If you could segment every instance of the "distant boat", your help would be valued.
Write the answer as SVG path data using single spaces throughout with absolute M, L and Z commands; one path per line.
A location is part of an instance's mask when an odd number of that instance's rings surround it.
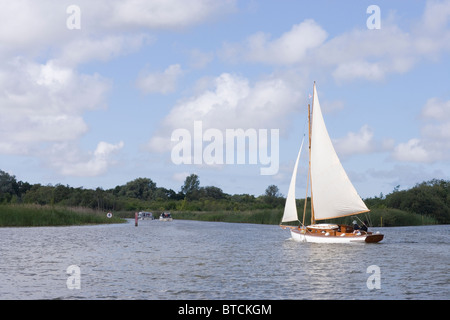
M 307 186 L 307 195 L 309 186 L 311 186 L 311 224 L 306 227 L 304 222 L 307 203 L 307 196 L 305 202 L 302 223 L 298 217 L 295 196 L 296 177 L 303 141 L 298 153 L 289 188 L 283 216 L 280 226 L 284 229 L 289 229 L 293 239 L 302 242 L 327 243 L 345 243 L 358 242 L 375 243 L 381 241 L 385 235 L 369 232 L 352 226 L 339 224 L 317 223 L 317 221 L 355 215 L 370 211 L 360 197 L 346 174 L 334 149 L 326 128 L 318 98 L 315 83 L 313 89 L 312 113 L 308 105 L 309 141 L 309 160 Z M 298 220 L 300 226 L 296 227 L 282 224 Z
M 173 219 L 170 212 L 165 212 L 161 214 L 159 218 L 159 221 L 172 221 Z
M 156 218 L 154 217 L 152 212 L 139 212 L 138 215 L 139 220 L 153 220 Z

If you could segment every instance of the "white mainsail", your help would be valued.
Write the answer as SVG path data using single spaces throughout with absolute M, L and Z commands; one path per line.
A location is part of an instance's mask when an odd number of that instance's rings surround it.
M 352 184 L 342 166 L 333 146 L 324 122 L 317 94 L 316 88 L 314 83 L 311 140 L 311 186 L 314 209 L 314 214 L 315 220 L 320 220 L 340 217 L 369 211 Z
M 298 219 L 298 215 L 296 205 L 295 192 L 296 182 L 297 170 L 302 149 L 304 141 L 304 136 L 298 154 L 292 175 L 285 206 L 282 221 L 283 222 L 297 221 Z

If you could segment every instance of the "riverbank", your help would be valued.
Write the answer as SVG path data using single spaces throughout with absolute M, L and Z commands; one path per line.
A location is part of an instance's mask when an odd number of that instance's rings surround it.
M 88 208 L 74 207 L 27 205 L 12 205 L 0 205 L 0 227 L 24 227 L 47 226 L 61 226 L 76 225 L 99 224 L 122 223 L 126 221 L 125 218 L 134 218 L 134 211 L 128 211 L 114 212 L 111 218 L 106 217 L 106 212 L 100 212 Z M 209 211 L 171 211 L 173 219 L 241 223 L 264 224 L 278 225 L 281 220 L 283 209 L 261 209 L 241 211 L 229 211 L 225 210 Z M 357 215 L 361 222 L 365 220 L 369 222 L 369 226 L 376 227 L 434 225 L 432 224 L 438 224 L 437 220 L 431 217 L 408 212 L 397 209 L 387 208 L 383 209 L 377 208 L 371 211 L 369 215 L 365 214 Z M 351 216 L 346 218 L 335 219 L 331 222 L 336 223 L 350 224 L 355 218 Z M 310 220 L 309 210 L 306 212 L 305 223 L 308 224 Z M 159 216 L 159 212 L 153 211 L 155 217 Z
M 114 215 L 110 218 L 106 217 L 106 212 L 98 212 L 94 210 L 86 208 L 74 208 L 57 206 L 25 205 L 0 205 L 0 227 L 26 227 L 49 226 L 58 226 L 81 225 L 97 224 L 122 223 L 127 220 Z
M 283 209 L 262 209 L 258 210 L 238 211 L 176 211 L 171 213 L 174 219 L 206 221 L 228 222 L 239 223 L 269 224 L 276 225 L 280 224 Z M 438 221 L 432 217 L 411 213 L 397 209 L 387 208 L 378 208 L 371 210 L 370 214 L 361 214 L 357 217 L 362 221 L 367 221 L 371 227 L 415 226 L 426 225 L 433 225 L 438 224 Z M 337 223 L 347 224 L 351 225 L 355 217 L 350 216 L 338 219 L 330 220 L 330 222 Z M 310 223 L 310 215 L 309 210 L 306 211 L 305 224 Z M 329 221 L 320 221 L 324 223 Z M 293 223 L 298 225 L 298 222 Z

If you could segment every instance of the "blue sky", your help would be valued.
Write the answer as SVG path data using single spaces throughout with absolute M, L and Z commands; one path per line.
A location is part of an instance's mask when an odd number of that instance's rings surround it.
M 275 184 L 286 195 L 294 162 L 304 133 L 307 105 L 315 81 L 328 130 L 343 165 L 361 197 L 390 193 L 397 184 L 403 189 L 432 178 L 449 179 L 450 165 L 450 1 L 232 1 L 188 0 L 145 1 L 137 0 L 111 1 L 21 1 L 0 1 L 0 169 L 31 183 L 54 184 L 61 183 L 76 187 L 109 189 L 140 177 L 149 177 L 160 186 L 179 190 L 186 176 L 192 173 L 199 174 L 201 186 L 214 185 L 231 194 L 263 194 L 268 185 Z M 274 175 L 260 175 L 261 164 L 174 164 L 171 153 L 176 142 L 171 141 L 171 134 L 178 129 L 186 129 L 193 134 L 193 121 L 202 121 L 204 130 L 215 129 L 225 134 L 226 129 L 279 130 L 279 140 L 266 142 L 279 144 L 279 168 Z M 373 14 L 366 11 L 371 4 L 380 7 L 380 29 L 369 29 L 366 22 Z M 300 198 L 304 195 L 305 165 L 300 165 L 297 192 Z M 70 23 L 79 23 L 79 28 L 69 28 Z M 79 11 L 66 10 L 73 4 Z

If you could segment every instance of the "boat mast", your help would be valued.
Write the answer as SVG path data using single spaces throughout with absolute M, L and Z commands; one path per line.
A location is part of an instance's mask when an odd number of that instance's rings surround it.
M 311 186 L 311 223 L 312 225 L 316 223 L 316 220 L 314 216 L 314 206 L 313 197 L 312 186 L 311 167 L 311 119 L 311 114 L 310 109 L 308 104 L 308 111 L 309 131 L 309 164 L 308 175 L 309 183 Z M 314 102 L 314 92 L 313 94 L 313 104 Z M 316 83 L 314 80 L 314 85 L 315 87 Z M 313 107 L 314 109 L 314 104 Z
M 305 219 L 307 203 L 308 187 L 309 187 L 311 170 L 310 171 L 311 152 L 311 130 L 310 111 L 310 104 L 308 104 L 308 124 L 309 144 L 309 166 L 307 178 L 306 191 L 304 206 L 303 219 L 302 224 L 304 227 L 305 223 Z
M 311 113 L 308 107 L 309 127 L 309 171 L 311 190 L 311 225 L 315 225 L 315 218 L 313 200 L 313 190 L 312 186 L 311 167 L 311 145 L 312 125 L 312 118 L 311 120 L 312 114 L 312 110 Z M 312 105 L 312 109 L 314 109 L 314 102 L 315 82 L 314 80 L 313 92 Z
M 311 110 L 311 106 L 312 105 L 308 104 L 308 121 L 309 143 L 309 164 L 307 181 L 306 188 L 306 193 L 304 205 L 303 220 L 302 224 L 304 227 L 305 223 L 305 219 L 307 203 L 308 187 L 310 184 L 311 186 L 311 225 L 315 224 L 315 217 L 314 213 L 313 196 L 312 186 L 311 167 L 311 144 L 312 124 L 312 120 L 311 118 L 312 114 Z M 314 80 L 313 97 L 313 103 L 314 101 L 315 82 Z

